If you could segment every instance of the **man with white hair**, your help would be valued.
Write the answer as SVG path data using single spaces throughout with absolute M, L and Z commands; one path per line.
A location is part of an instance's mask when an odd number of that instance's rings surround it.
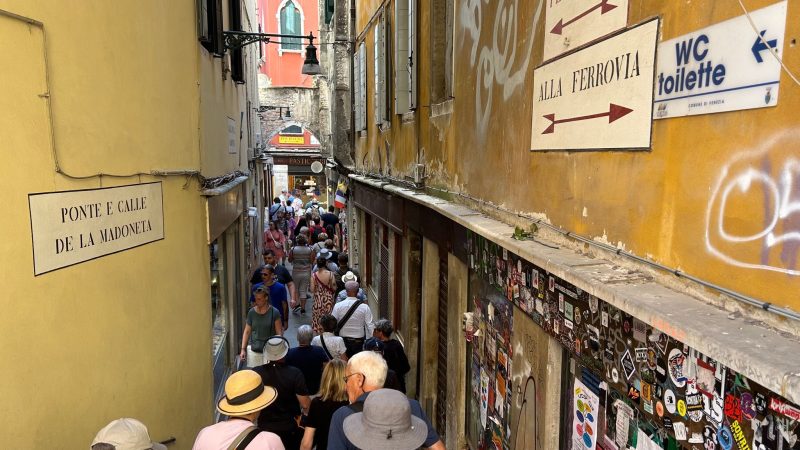
M 328 440 L 328 450 L 358 450 L 347 438 L 343 429 L 344 420 L 351 415 L 362 411 L 364 402 L 367 398 L 370 392 L 381 389 L 385 380 L 388 368 L 386 363 L 380 354 L 371 351 L 357 354 L 350 359 L 346 367 L 344 379 L 350 405 L 339 408 L 334 414 L 331 421 Z M 445 446 L 418 402 L 412 399 L 407 399 L 413 416 L 423 420 L 427 426 L 428 430 L 427 436 L 423 444 L 423 448 L 438 450 L 444 450 Z
M 328 355 L 323 348 L 310 345 L 313 338 L 313 329 L 308 325 L 301 325 L 297 330 L 297 338 L 298 346 L 289 350 L 286 356 L 286 364 L 296 367 L 303 373 L 308 391 L 312 395 L 316 394 L 319 390 L 324 365 L 329 361 Z
M 331 314 L 337 319 L 336 334 L 343 338 L 347 349 L 347 354 L 348 358 L 363 350 L 363 345 L 367 337 L 371 337 L 373 333 L 373 315 L 369 305 L 357 297 L 359 289 L 359 284 L 355 281 L 348 281 L 345 285 L 345 290 L 348 297 L 344 300 L 335 304 L 332 310 Z

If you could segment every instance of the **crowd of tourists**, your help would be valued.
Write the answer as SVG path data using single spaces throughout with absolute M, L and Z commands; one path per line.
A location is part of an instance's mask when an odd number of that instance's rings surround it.
M 251 277 L 251 307 L 247 313 L 239 355 L 246 368 L 233 373 L 225 382 L 225 394 L 217 404 L 217 410 L 227 419 L 200 430 L 192 450 L 261 449 L 275 450 L 406 449 L 445 449 L 442 441 L 418 402 L 407 397 L 405 378 L 411 368 L 402 344 L 395 338 L 393 324 L 387 319 L 375 320 L 359 280 L 359 273 L 349 266 L 348 255 L 342 249 L 342 221 L 332 207 L 325 211 L 314 198 L 304 206 L 283 192 L 268 210 L 269 221 L 264 237 L 263 264 Z M 161 444 L 151 442 L 145 426 L 134 419 L 118 419 L 102 430 L 95 439 L 91 450 L 162 449 Z M 290 314 L 305 315 L 310 300 L 311 325 L 302 325 L 296 328 L 297 346 L 293 347 L 285 336 Z

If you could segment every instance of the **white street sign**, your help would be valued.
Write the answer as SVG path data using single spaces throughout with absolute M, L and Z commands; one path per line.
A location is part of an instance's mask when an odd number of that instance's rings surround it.
M 609 149 L 649 149 L 652 124 L 653 79 L 659 20 L 655 18 L 539 67 L 534 72 L 534 81 L 531 149 L 535 151 Z
M 134 185 L 95 189 L 29 194 L 29 202 L 34 262 L 34 274 L 37 275 L 164 239 L 163 193 L 161 181 Z
M 627 25 L 628 7 L 628 0 L 545 0 L 546 4 L 544 55 L 544 60 L 548 60 L 570 50 L 621 29 Z
M 755 11 L 750 14 L 758 32 L 753 29 L 747 17 L 743 15 L 661 43 L 658 48 L 657 75 L 655 86 L 655 119 L 767 107 L 777 105 L 781 65 L 770 51 L 781 57 L 788 3 L 784 1 Z

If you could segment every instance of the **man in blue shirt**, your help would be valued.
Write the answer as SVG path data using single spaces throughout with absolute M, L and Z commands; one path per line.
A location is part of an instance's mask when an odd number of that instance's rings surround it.
M 263 287 L 269 290 L 269 298 L 271 305 L 277 309 L 281 313 L 282 325 L 283 330 L 286 330 L 288 326 L 288 310 L 289 310 L 287 290 L 285 286 L 277 281 L 274 271 L 274 267 L 270 265 L 264 265 L 261 270 L 262 282 L 254 285 L 251 290 L 251 303 L 253 300 L 253 294 L 258 287 Z
M 346 390 L 351 404 L 340 408 L 333 415 L 330 426 L 328 441 L 328 450 L 359 450 L 347 438 L 344 433 L 343 426 L 345 418 L 362 410 L 364 401 L 371 392 L 382 388 L 387 374 L 388 366 L 380 354 L 370 351 L 358 353 L 349 359 L 345 371 Z M 412 415 L 425 421 L 428 428 L 428 434 L 422 446 L 423 448 L 435 450 L 445 450 L 444 444 L 417 401 L 412 399 L 408 399 Z

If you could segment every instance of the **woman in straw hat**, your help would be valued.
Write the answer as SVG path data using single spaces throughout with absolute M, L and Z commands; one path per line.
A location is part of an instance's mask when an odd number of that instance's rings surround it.
M 319 396 L 312 400 L 305 422 L 305 429 L 300 450 L 311 450 L 315 445 L 317 450 L 327 450 L 328 432 L 333 413 L 340 407 L 348 404 L 348 399 L 344 381 L 345 369 L 345 362 L 339 359 L 333 359 L 326 364 L 322 374 Z
M 228 420 L 206 427 L 199 432 L 192 450 L 260 449 L 273 450 L 285 450 L 279 436 L 269 432 L 261 431 L 254 425 L 262 410 L 274 402 L 277 397 L 277 392 L 273 387 L 264 385 L 261 376 L 251 370 L 242 370 L 231 375 L 225 383 L 225 396 L 218 402 L 217 409 L 220 413 L 229 416 Z

